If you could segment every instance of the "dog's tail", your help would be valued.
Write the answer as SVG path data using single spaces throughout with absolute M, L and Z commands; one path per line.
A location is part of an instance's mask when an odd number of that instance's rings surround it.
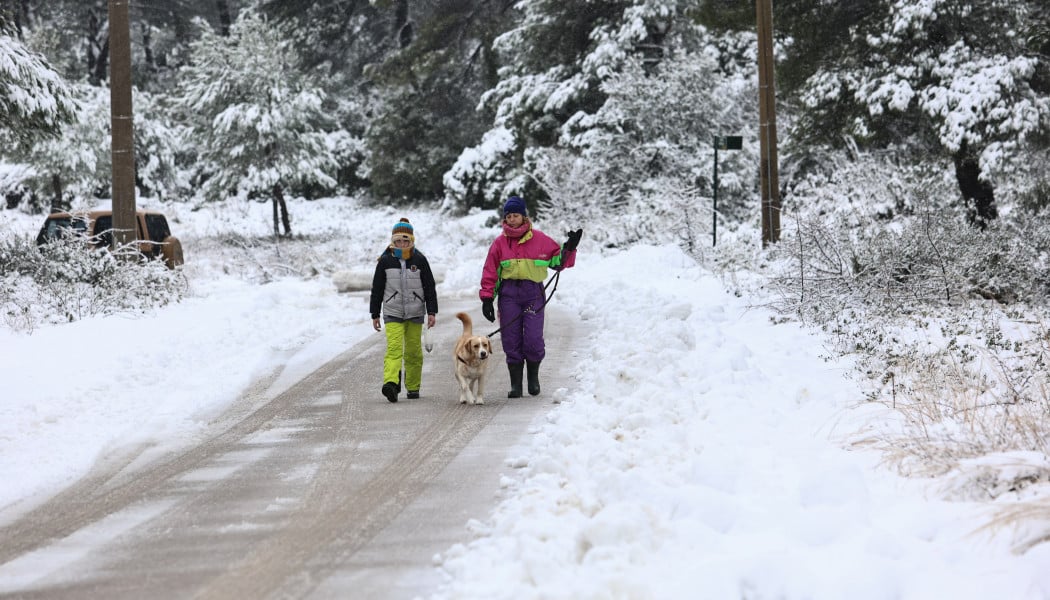
M 469 315 L 463 312 L 460 312 L 455 315 L 463 324 L 463 330 L 464 334 L 469 336 L 473 335 L 472 330 L 472 321 Z

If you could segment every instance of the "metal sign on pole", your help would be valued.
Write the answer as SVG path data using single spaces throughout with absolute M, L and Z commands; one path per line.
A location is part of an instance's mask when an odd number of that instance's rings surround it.
M 713 203 L 712 216 L 713 221 L 712 226 L 712 245 L 715 246 L 717 239 L 717 203 L 719 182 L 718 175 L 718 152 L 720 149 L 725 150 L 740 150 L 742 147 L 742 136 L 716 136 L 713 141 L 714 151 Z

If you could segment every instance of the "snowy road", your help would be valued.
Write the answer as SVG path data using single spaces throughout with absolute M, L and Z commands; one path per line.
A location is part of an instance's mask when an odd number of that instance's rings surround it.
M 549 409 L 553 390 L 564 386 L 561 356 L 572 346 L 572 320 L 552 309 L 547 329 L 550 348 L 543 375 L 544 395 L 517 401 L 506 400 L 507 375 L 500 352 L 490 366 L 489 397 L 486 406 L 460 406 L 448 356 L 457 328 L 441 327 L 436 350 L 425 358 L 423 399 L 389 404 L 378 393 L 384 336 L 371 336 L 277 395 L 265 393 L 279 372 L 242 397 L 195 446 L 154 459 L 146 447 L 126 448 L 109 456 L 81 481 L 0 529 L 0 594 L 26 598 L 266 598 L 411 598 L 433 589 L 440 581 L 431 558 L 454 543 L 468 541 L 467 520 L 485 517 L 495 503 L 507 453 L 527 435 L 531 421 Z M 482 321 L 474 325 L 481 334 L 496 328 Z

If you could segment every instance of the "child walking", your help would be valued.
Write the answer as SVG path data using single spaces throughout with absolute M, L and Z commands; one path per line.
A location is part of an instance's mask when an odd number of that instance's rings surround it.
M 403 368 L 407 399 L 418 399 L 421 383 L 423 356 L 421 337 L 424 325 L 434 327 L 438 310 L 435 279 L 427 259 L 415 246 L 414 229 L 407 218 L 402 218 L 393 228 L 390 246 L 379 257 L 372 283 L 370 299 L 370 312 L 374 329 L 381 331 L 380 314 L 386 326 L 387 347 L 384 358 L 382 394 L 390 403 L 397 402 L 401 388 Z

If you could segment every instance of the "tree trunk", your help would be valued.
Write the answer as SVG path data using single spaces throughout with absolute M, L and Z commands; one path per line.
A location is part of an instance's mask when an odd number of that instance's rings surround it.
M 24 28 L 28 28 L 29 24 L 29 14 L 30 8 L 28 4 L 28 0 L 19 0 L 16 2 L 12 0 L 3 0 L 0 4 L 0 32 L 11 34 L 15 35 L 19 40 L 24 40 Z
M 91 79 L 100 83 L 107 80 L 107 76 L 109 69 L 109 56 L 110 50 L 109 37 L 107 33 L 106 38 L 100 50 L 100 55 L 95 64 L 95 69 Z
M 291 234 L 290 218 L 284 196 L 283 191 L 283 186 L 278 182 L 274 187 L 274 195 L 275 201 L 280 209 L 281 222 L 283 226 L 285 236 L 290 238 Z M 275 233 L 276 231 L 276 220 L 275 222 Z
M 16 7 L 5 2 L 0 5 L 0 32 L 13 32 L 20 40 L 22 38 L 17 15 Z
M 272 197 L 272 209 L 273 229 L 275 240 L 279 238 L 279 233 L 278 200 L 276 194 Z
M 87 36 L 88 46 L 87 65 L 89 81 L 92 85 L 97 86 L 108 79 L 109 63 L 109 38 L 108 25 L 104 30 L 103 25 L 108 22 L 101 19 L 94 7 L 87 7 Z
M 144 22 L 141 27 L 142 43 L 147 69 L 151 72 L 156 72 L 157 68 L 153 51 L 152 44 L 151 28 L 148 23 Z
M 58 212 L 66 210 L 70 207 L 65 206 L 63 186 L 61 176 L 57 173 L 53 174 L 51 179 L 53 194 L 51 205 L 51 212 Z
M 956 175 L 960 190 L 967 203 L 967 218 L 970 224 L 982 229 L 986 228 L 989 222 L 997 218 L 997 209 L 994 197 L 994 188 L 989 182 L 980 180 L 980 168 L 976 157 L 968 152 L 965 142 L 954 157 Z
M 230 33 L 231 21 L 231 17 L 227 0 L 216 0 L 216 3 L 219 15 L 220 29 L 222 37 L 228 37 Z
M 395 15 L 393 29 L 394 36 L 399 48 L 404 48 L 411 44 L 413 37 L 413 26 L 409 19 L 409 5 L 408 0 L 397 0 L 395 7 Z

